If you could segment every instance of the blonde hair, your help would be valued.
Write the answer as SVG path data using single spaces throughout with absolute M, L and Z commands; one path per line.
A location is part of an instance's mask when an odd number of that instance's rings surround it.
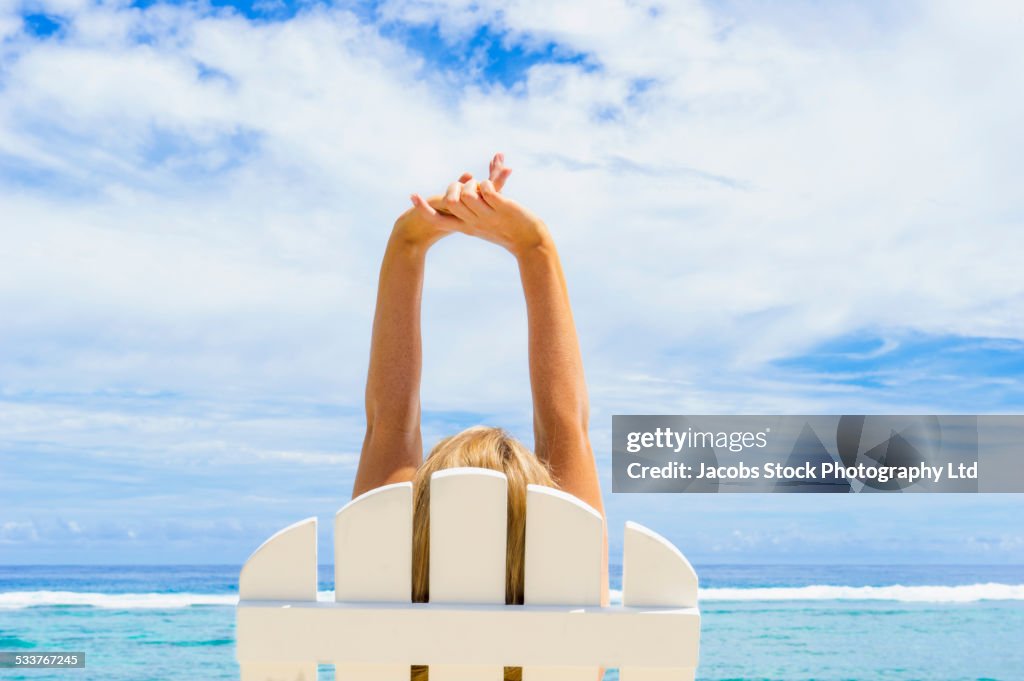
M 555 483 L 547 467 L 523 444 L 500 428 L 475 426 L 440 441 L 433 449 L 414 475 L 413 557 L 412 602 L 429 602 L 429 522 L 430 478 L 434 472 L 453 467 L 482 467 L 503 472 L 508 480 L 506 567 L 506 604 L 522 604 L 524 593 L 524 558 L 527 484 L 537 484 L 555 487 Z M 427 666 L 412 666 L 411 681 L 426 681 L 428 677 Z M 505 680 L 510 681 L 521 679 L 521 667 L 505 667 Z

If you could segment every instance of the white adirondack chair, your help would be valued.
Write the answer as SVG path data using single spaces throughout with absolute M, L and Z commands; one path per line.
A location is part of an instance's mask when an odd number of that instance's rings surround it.
M 242 681 L 315 681 L 318 663 L 334 664 L 338 681 L 409 681 L 411 664 L 429 665 L 430 681 L 502 681 L 504 665 L 523 667 L 523 681 L 597 681 L 600 667 L 619 668 L 622 681 L 691 681 L 698 661 L 699 627 L 696 574 L 684 556 L 668 540 L 631 521 L 625 525 L 622 606 L 599 607 L 603 524 L 598 513 L 575 497 L 555 489 L 531 484 L 528 489 L 525 558 L 525 605 L 504 605 L 507 478 L 500 472 L 476 468 L 454 468 L 435 473 L 431 478 L 429 603 L 411 603 L 413 494 L 411 482 L 392 484 L 365 493 L 342 508 L 335 517 L 335 602 L 317 601 L 317 520 L 311 517 L 279 531 L 256 550 L 241 569 L 237 615 L 237 652 Z

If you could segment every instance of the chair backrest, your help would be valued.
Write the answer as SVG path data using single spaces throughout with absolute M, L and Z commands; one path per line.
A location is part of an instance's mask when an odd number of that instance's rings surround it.
M 317 518 L 303 520 L 276 533 L 256 550 L 241 569 L 237 615 L 237 654 L 243 681 L 314 681 L 318 663 L 334 664 L 338 681 L 409 681 L 410 664 L 428 664 L 431 681 L 501 681 L 504 666 L 522 666 L 524 681 L 597 681 L 599 667 L 619 668 L 621 681 L 660 681 L 692 679 L 698 656 L 700 619 L 697 607 L 697 576 L 685 557 L 667 540 L 638 524 L 627 522 L 624 538 L 622 606 L 599 607 L 603 535 L 601 515 L 575 497 L 552 488 L 530 484 L 527 495 L 524 605 L 505 605 L 507 481 L 502 473 L 480 468 L 453 468 L 434 473 L 430 485 L 430 603 L 411 603 L 413 494 L 411 483 L 390 484 L 361 495 L 342 508 L 335 517 L 335 601 L 317 601 Z

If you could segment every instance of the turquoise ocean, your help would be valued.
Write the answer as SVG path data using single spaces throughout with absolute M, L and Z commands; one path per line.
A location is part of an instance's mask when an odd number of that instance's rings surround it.
M 805 680 L 1024 681 L 1024 566 L 757 566 L 697 565 L 701 580 L 702 641 L 699 680 Z M 234 607 L 239 566 L 0 566 L 0 651 L 85 651 L 86 668 L 75 670 L 0 670 L 0 679 L 136 681 L 174 679 L 233 679 L 239 676 L 234 657 Z M 321 566 L 321 598 L 330 598 L 332 568 Z M 612 587 L 619 589 L 621 570 L 612 565 Z M 323 665 L 319 679 L 334 679 L 332 668 Z M 617 681 L 616 670 L 610 670 L 605 681 Z

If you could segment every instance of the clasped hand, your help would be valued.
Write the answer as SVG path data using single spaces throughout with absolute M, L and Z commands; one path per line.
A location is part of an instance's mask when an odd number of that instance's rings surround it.
M 425 199 L 418 194 L 411 194 L 412 207 L 400 216 L 395 224 L 395 232 L 407 241 L 428 246 L 448 234 L 459 232 L 498 244 L 517 257 L 545 244 L 549 238 L 546 226 L 536 215 L 515 201 L 500 194 L 512 170 L 504 164 L 503 155 L 499 153 L 494 156 L 490 163 L 488 179 L 478 183 L 470 173 L 465 173 L 456 181 L 450 184 L 445 192 Z

